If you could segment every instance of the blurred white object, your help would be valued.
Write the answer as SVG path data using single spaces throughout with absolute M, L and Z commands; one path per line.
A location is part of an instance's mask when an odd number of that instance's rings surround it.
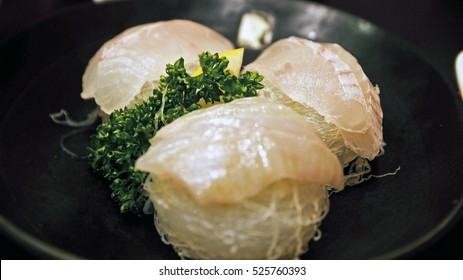
M 461 51 L 457 56 L 455 63 L 455 68 L 457 80 L 459 87 L 460 95 L 463 99 L 463 51 Z
M 261 49 L 270 43 L 271 43 L 273 36 L 273 32 L 274 20 L 272 16 L 266 13 L 258 11 L 246 13 L 242 16 L 238 32 L 238 36 L 237 40 L 240 47 L 243 47 L 257 50 Z

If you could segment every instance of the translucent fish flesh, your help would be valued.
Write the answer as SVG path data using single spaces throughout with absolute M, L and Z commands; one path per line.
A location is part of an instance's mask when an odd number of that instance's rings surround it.
M 184 187 L 202 204 L 214 203 L 218 204 L 235 203 L 255 195 L 273 183 L 285 179 L 314 183 L 342 188 L 343 178 L 339 176 L 340 165 L 337 159 L 321 140 L 309 123 L 300 115 L 289 108 L 264 98 L 246 98 L 236 100 L 230 103 L 192 112 L 176 120 L 158 131 L 147 153 L 138 159 L 136 168 L 153 174 L 158 178 L 172 181 Z
M 329 205 L 327 185 L 341 190 L 344 180 L 341 165 L 336 157 L 327 147 L 304 117 L 287 107 L 265 98 L 257 97 L 241 99 L 189 113 L 162 128 L 152 140 L 152 147 L 136 162 L 136 169 L 151 173 L 145 185 L 155 209 L 155 225 L 164 242 L 172 245 L 180 257 L 190 259 L 296 259 L 308 249 L 309 241 L 317 235 L 320 222 L 328 212 Z
M 346 147 L 350 149 L 357 155 L 371 160 L 379 153 L 382 142 L 382 113 L 379 96 L 379 88 L 373 86 L 354 57 L 344 49 L 336 44 L 321 44 L 305 39 L 294 37 L 290 37 L 278 41 L 271 45 L 253 62 L 245 67 L 245 70 L 255 70 L 265 76 L 264 82 L 269 90 L 280 92 L 289 97 L 291 102 L 295 102 L 319 114 L 326 123 L 335 125 L 339 130 Z M 269 94 L 274 97 L 279 94 Z
M 173 64 L 180 56 L 184 58 L 187 69 L 192 71 L 198 67 L 198 54 L 207 51 L 214 53 L 232 49 L 233 45 L 229 40 L 213 30 L 200 24 L 186 20 L 172 20 L 141 25 L 128 29 L 104 44 L 90 60 L 83 76 L 83 90 L 81 94 L 82 98 L 87 99 L 94 98 L 96 102 L 104 113 L 109 114 L 116 109 L 124 108 L 139 99 L 144 100 L 144 96 L 137 96 L 141 92 L 150 93 L 155 86 L 161 75 L 165 73 L 166 64 Z

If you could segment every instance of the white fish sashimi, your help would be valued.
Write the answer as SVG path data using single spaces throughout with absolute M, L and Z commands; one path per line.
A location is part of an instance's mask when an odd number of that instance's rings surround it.
M 194 70 L 198 65 L 198 55 L 203 52 L 208 51 L 213 53 L 226 51 L 233 48 L 233 44 L 227 39 L 213 30 L 200 24 L 186 20 L 172 20 L 135 26 L 123 32 L 103 45 L 90 60 L 83 77 L 81 98 L 86 99 L 94 98 L 102 111 L 108 114 L 115 110 L 128 106 L 140 92 L 146 83 L 152 88 L 165 72 L 166 64 L 171 64 L 181 57 L 184 58 L 187 69 Z
M 270 46 L 253 62 L 245 67 L 245 70 L 255 70 L 265 76 L 264 82 L 271 87 L 276 87 L 293 100 L 305 106 L 312 108 L 324 118 L 326 122 L 334 124 L 340 129 L 346 145 L 360 156 L 371 160 L 377 155 L 382 144 L 382 114 L 377 87 L 373 87 L 354 57 L 338 45 L 334 44 L 319 44 L 305 39 L 294 37 L 290 37 L 278 41 Z
M 367 105 L 366 110 L 369 114 L 371 120 L 371 124 L 365 133 L 360 133 L 355 131 L 341 130 L 343 137 L 356 153 L 371 160 L 375 156 L 376 156 L 383 142 L 382 124 L 383 118 L 383 114 L 380 102 L 379 91 L 379 87 L 373 85 L 365 74 L 362 68 L 354 56 L 337 44 L 325 44 L 323 45 L 337 55 L 342 60 L 349 65 L 358 82 L 364 96 Z
M 145 185 L 156 210 L 155 225 L 164 242 L 172 245 L 180 257 L 192 259 L 295 259 L 307 251 L 309 242 L 317 233 L 320 222 L 328 212 L 329 205 L 327 184 L 341 190 L 344 180 L 341 164 L 322 141 L 304 117 L 287 107 L 265 98 L 255 97 L 241 99 L 192 112 L 179 118 L 161 129 L 151 141 L 152 146 L 136 163 L 136 168 L 151 173 Z
M 333 186 L 339 189 L 343 188 L 343 181 L 340 163 L 321 140 L 309 123 L 300 115 L 285 106 L 277 104 L 265 98 L 244 98 L 230 103 L 192 112 L 163 127 L 152 140 L 152 144 L 147 153 L 136 161 L 136 168 L 151 173 L 157 178 L 174 182 L 183 186 L 202 204 L 215 203 L 222 204 L 238 202 L 257 194 L 273 183 L 285 179 Z

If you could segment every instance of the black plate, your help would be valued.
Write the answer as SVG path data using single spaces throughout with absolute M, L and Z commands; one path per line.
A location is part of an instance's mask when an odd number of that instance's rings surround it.
M 136 1 L 98 6 L 86 5 L 66 11 L 14 36 L 2 44 L 0 49 L 1 81 L 0 118 L 1 122 L 0 147 L 1 176 L 0 223 L 2 230 L 24 245 L 45 257 L 105 259 L 173 259 L 177 257 L 171 248 L 163 244 L 155 231 L 151 217 L 140 219 L 120 214 L 110 198 L 107 183 L 93 174 L 85 161 L 69 159 L 59 148 L 60 136 L 72 130 L 49 121 L 48 114 L 65 108 L 74 116 L 84 117 L 95 105 L 80 100 L 81 76 L 89 59 L 101 44 L 126 28 L 137 24 L 175 18 L 188 18 L 202 23 L 235 40 L 240 17 L 244 12 L 257 9 L 271 13 L 276 19 L 275 38 L 293 35 L 304 37 L 316 34 L 316 40 L 339 43 L 355 55 L 372 81 L 381 86 L 381 99 L 384 112 L 384 136 L 387 143 L 385 155 L 373 162 L 373 174 L 392 172 L 400 165 L 401 169 L 397 175 L 369 181 L 332 196 L 330 213 L 322 224 L 323 238 L 310 244 L 311 250 L 302 258 L 309 259 L 355 259 L 404 257 L 435 239 L 461 215 L 463 191 L 461 141 L 463 137 L 463 111 L 455 90 L 409 45 L 364 20 L 325 6 L 306 2 L 266 1 L 197 0 L 191 1 L 169 0 L 144 2 Z M 71 140 L 83 147 L 88 142 L 86 134 Z M 257 53 L 247 51 L 246 62 L 251 61 Z

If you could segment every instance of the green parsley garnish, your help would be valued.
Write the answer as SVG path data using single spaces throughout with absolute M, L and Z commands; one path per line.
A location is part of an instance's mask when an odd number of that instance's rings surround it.
M 159 85 L 147 100 L 130 108 L 126 108 L 115 111 L 109 115 L 108 121 L 98 126 L 95 133 L 91 138 L 88 156 L 91 167 L 105 178 L 111 181 L 110 187 L 114 201 L 119 205 L 122 213 L 129 212 L 141 215 L 143 207 L 148 198 L 143 188 L 143 184 L 148 174 L 134 169 L 135 161 L 148 150 L 150 145 L 149 140 L 155 135 L 157 130 L 181 116 L 187 113 L 201 108 L 200 102 L 201 98 L 208 103 L 228 102 L 239 98 L 257 96 L 257 90 L 263 88 L 261 82 L 264 78 L 256 72 L 246 72 L 237 77 L 231 74 L 226 68 L 228 64 L 227 58 L 206 52 L 198 56 L 203 73 L 194 77 L 190 76 L 186 71 L 183 58 L 178 59 L 173 65 L 169 64 L 166 67 L 167 76 L 161 76 Z

